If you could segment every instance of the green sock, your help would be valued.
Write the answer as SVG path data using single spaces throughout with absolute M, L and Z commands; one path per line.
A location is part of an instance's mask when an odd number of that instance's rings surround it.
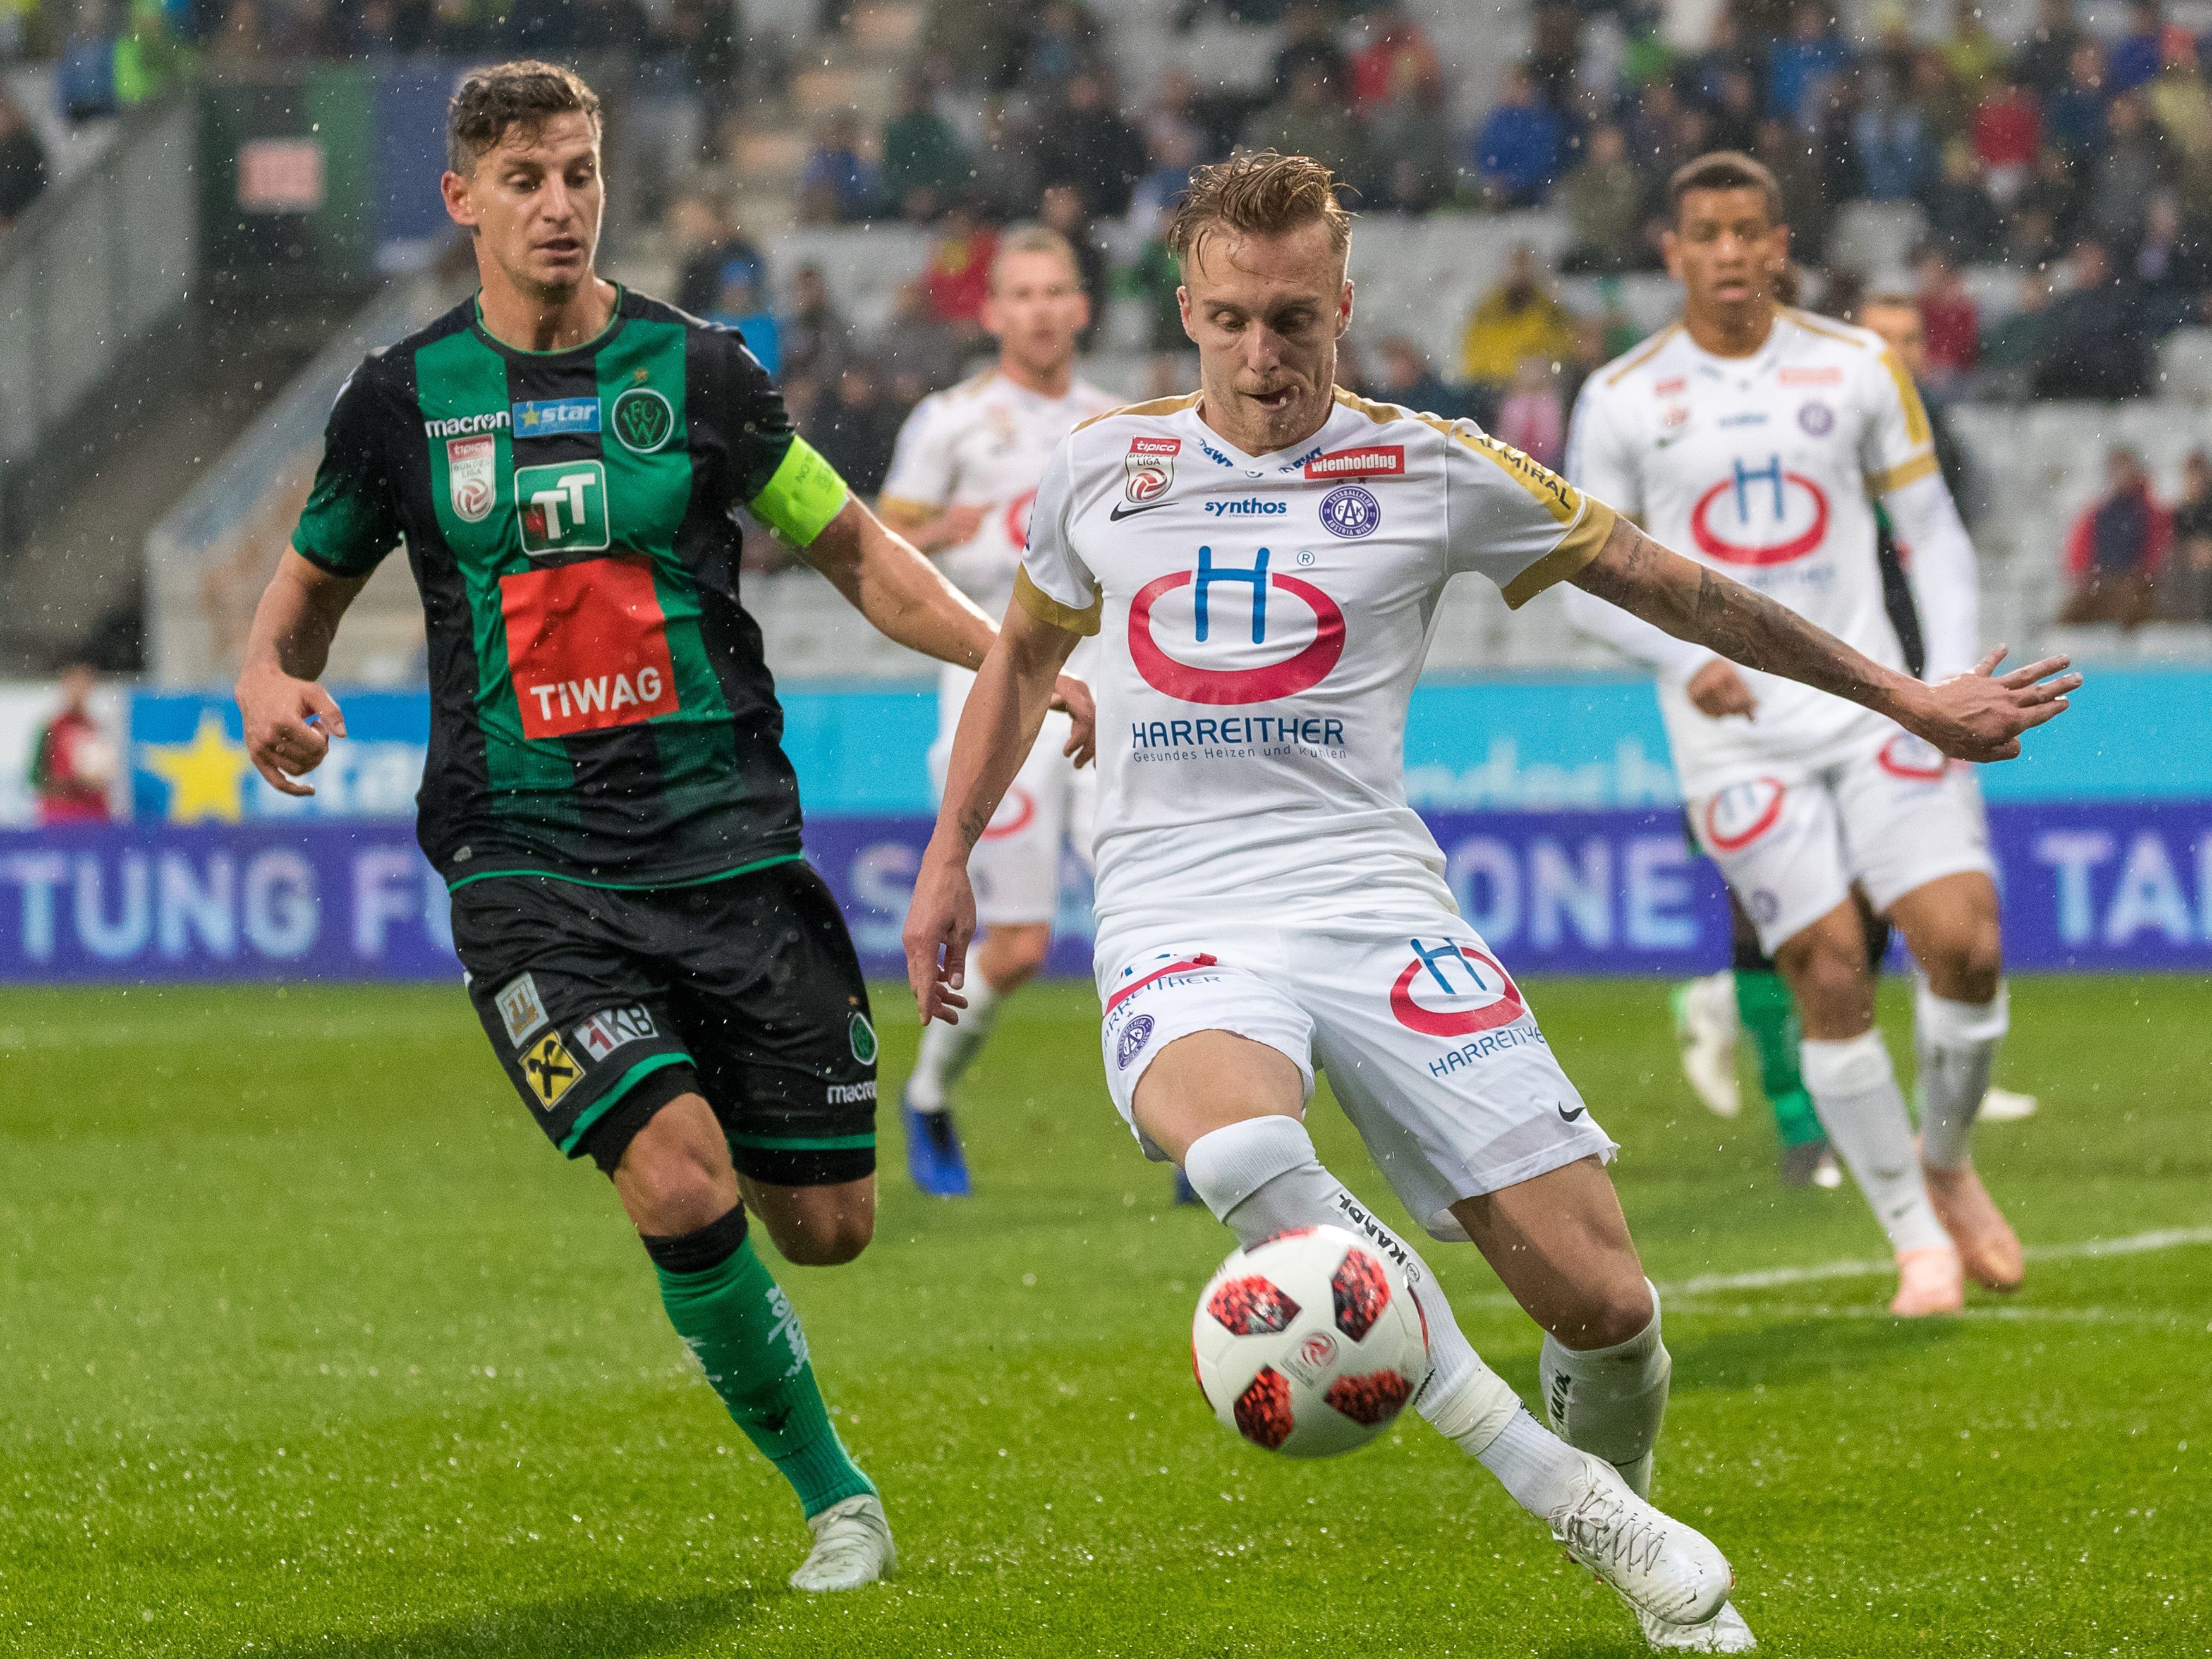
M 1780 1140 L 1784 1146 L 1804 1145 L 1825 1136 L 1800 1073 L 1799 1052 L 1802 1031 L 1791 994 L 1778 973 L 1738 970 L 1734 977 L 1741 1024 L 1751 1036 L 1759 1062 L 1760 1085 L 1773 1110 Z
M 805 1338 L 788 1299 L 744 1237 L 743 1211 L 733 1210 L 734 1228 L 725 1219 L 680 1240 L 649 1239 L 665 1311 L 737 1425 L 792 1485 L 809 1517 L 842 1500 L 876 1490 L 848 1455 L 831 1425 L 811 1365 Z M 706 1236 L 735 1232 L 739 1242 L 723 1259 L 701 1269 L 682 1271 L 714 1248 Z

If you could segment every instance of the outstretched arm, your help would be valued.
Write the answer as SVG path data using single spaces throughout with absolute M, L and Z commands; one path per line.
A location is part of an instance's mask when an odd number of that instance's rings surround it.
M 272 787 L 290 796 L 313 795 L 313 787 L 295 781 L 325 758 L 331 736 L 344 736 L 344 720 L 337 704 L 318 682 L 342 617 L 368 579 L 336 575 L 288 547 L 256 609 L 235 689 L 248 755 L 257 770 Z
M 967 873 L 968 859 L 1034 744 L 1053 696 L 1055 678 L 1081 635 L 1034 617 L 1018 600 L 1012 606 L 968 697 L 957 730 L 937 825 L 919 872 L 903 933 L 910 981 L 924 1024 L 936 1018 L 957 1024 L 967 950 L 976 928 L 975 904 Z
M 1571 579 L 1577 586 L 1648 621 L 1679 639 L 1695 642 L 1744 666 L 1791 678 L 1882 713 L 1956 759 L 1990 762 L 2018 755 L 2020 733 L 2053 718 L 2068 706 L 2067 695 L 2081 683 L 2063 658 L 2051 659 L 1996 678 L 1992 672 L 2005 653 L 2000 647 L 1971 672 L 1930 686 L 1876 663 L 1774 600 L 1659 545 L 1621 518 L 1598 556 Z

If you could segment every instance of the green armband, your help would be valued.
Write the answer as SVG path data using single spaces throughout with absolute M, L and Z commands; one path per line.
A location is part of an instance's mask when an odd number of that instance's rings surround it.
M 797 548 L 806 548 L 843 507 L 848 496 L 848 487 L 831 465 L 803 439 L 794 436 L 776 471 L 748 507 L 752 514 L 787 544 Z

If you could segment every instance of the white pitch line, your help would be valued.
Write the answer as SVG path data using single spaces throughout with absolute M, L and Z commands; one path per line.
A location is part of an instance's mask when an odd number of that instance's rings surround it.
M 1692 1297 L 1717 1291 L 1762 1290 L 1811 1282 L 1893 1273 L 1896 1266 L 1891 1261 L 1844 1261 L 1735 1273 L 1703 1275 L 1657 1286 L 1662 1297 Z M 2030 1247 L 2024 1253 L 2030 1261 L 2061 1261 L 2142 1254 L 2195 1245 L 2212 1244 L 2212 1226 L 2159 1230 L 2117 1238 L 2088 1240 L 2071 1244 Z
M 2174 1330 L 2197 1330 L 2195 1322 L 2175 1315 L 2091 1308 L 2050 1308 L 1999 1306 L 1972 1306 L 1948 1317 L 1992 1322 L 2123 1325 Z M 1780 1304 L 1741 1304 L 1734 1307 L 1677 1303 L 1669 1305 L 1668 1313 L 1696 1317 L 1758 1316 L 1764 1320 L 1895 1321 L 1897 1317 L 1878 1304 L 1858 1307 Z

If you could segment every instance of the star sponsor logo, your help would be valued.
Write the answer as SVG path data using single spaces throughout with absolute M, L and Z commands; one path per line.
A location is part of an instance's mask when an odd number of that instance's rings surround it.
M 511 1047 L 519 1050 L 528 1038 L 548 1024 L 549 1018 L 532 974 L 526 971 L 505 984 L 495 996 L 495 1006 L 501 1018 Z
M 1315 457 L 1304 463 L 1304 476 L 1310 480 L 1326 480 L 1356 477 L 1403 477 L 1407 467 L 1403 445 L 1378 445 L 1329 452 Z
M 624 1044 L 654 1037 L 659 1034 L 650 1011 L 641 1005 L 631 1005 L 602 1011 L 592 1015 L 574 1030 L 574 1042 L 595 1062 L 603 1060 Z
M 512 430 L 518 438 L 599 433 L 601 427 L 600 404 L 595 397 L 516 402 L 511 405 Z
M 426 434 L 432 439 L 443 439 L 489 433 L 507 428 L 510 424 L 510 412 L 506 409 L 450 417 L 426 418 L 423 423 Z
M 448 438 L 446 444 L 450 505 L 456 516 L 466 523 L 479 523 L 489 514 L 496 502 L 496 439 L 489 435 Z
M 242 742 L 230 736 L 223 716 L 212 708 L 202 709 L 192 738 L 187 743 L 165 744 L 141 743 L 138 764 L 168 786 L 163 816 L 166 823 L 185 824 L 204 822 L 238 823 L 243 817 L 242 789 L 253 768 Z

